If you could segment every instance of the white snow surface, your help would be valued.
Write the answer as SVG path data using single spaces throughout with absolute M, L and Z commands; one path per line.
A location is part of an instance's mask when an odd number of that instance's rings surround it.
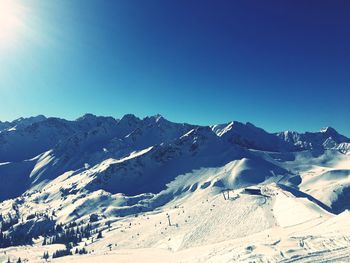
M 0 124 L 0 212 L 6 220 L 15 214 L 23 219 L 13 228 L 28 224 L 32 227 L 27 231 L 38 231 L 33 245 L 16 247 L 0 248 L 0 262 L 17 262 L 18 257 L 29 262 L 46 262 L 42 257 L 45 252 L 52 253 L 65 247 L 59 244 L 51 245 L 42 245 L 45 229 L 41 215 L 51 215 L 53 223 L 66 225 L 73 222 L 83 226 L 87 224 L 91 215 L 97 215 L 98 219 L 93 225 L 104 234 L 102 239 L 85 240 L 76 247 L 85 247 L 89 254 L 69 256 L 48 260 L 54 262 L 256 262 L 350 262 L 350 168 L 349 139 L 329 127 L 323 129 L 319 132 L 301 134 L 294 132 L 270 133 L 249 123 L 232 122 L 210 126 L 173 123 L 158 115 L 140 119 L 130 114 L 118 119 L 88 114 L 74 121 L 39 116 Z M 34 214 L 38 215 L 33 220 L 27 219 Z M 112 223 L 109 230 L 106 222 Z

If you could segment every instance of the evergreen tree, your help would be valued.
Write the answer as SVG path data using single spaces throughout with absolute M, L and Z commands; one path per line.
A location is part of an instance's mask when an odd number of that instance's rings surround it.
M 111 231 L 111 221 L 107 221 L 106 224 L 108 226 L 108 230 Z

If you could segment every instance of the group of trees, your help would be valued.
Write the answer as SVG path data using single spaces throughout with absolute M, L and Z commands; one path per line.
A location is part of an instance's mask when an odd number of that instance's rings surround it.
M 7 259 L 6 263 L 10 263 L 14 262 L 18 263 L 22 263 L 22 261 L 20 257 L 16 260 L 18 261 L 11 261 L 9 257 L 8 260 Z
M 98 239 L 103 237 L 102 235 L 102 231 L 97 229 L 96 227 L 89 223 L 86 225 L 79 225 L 75 222 L 72 222 L 64 226 L 63 224 L 58 224 L 50 226 L 45 226 L 47 227 L 42 245 L 57 244 L 64 244 L 66 249 L 59 249 L 52 254 L 52 258 L 62 257 L 63 256 L 72 255 L 72 250 L 76 254 L 87 254 L 87 251 L 85 247 L 81 248 L 76 248 L 81 242 L 89 240 L 94 241 L 94 238 Z M 0 213 L 0 248 L 6 248 L 11 246 L 28 245 L 33 245 L 33 235 L 23 234 L 23 226 L 21 230 L 21 224 L 23 224 L 17 212 L 15 216 L 11 215 L 6 216 L 6 220 Z M 42 218 L 44 216 L 37 214 L 31 214 L 26 217 L 26 221 L 34 219 L 38 217 Z M 47 251 L 43 255 L 43 259 L 47 260 L 51 257 Z M 91 222 L 96 222 L 96 215 L 90 217 Z M 20 263 L 23 261 L 19 258 L 16 262 Z M 108 223 L 108 229 L 110 229 L 110 223 Z M 7 262 L 11 262 L 9 258 Z
M 56 258 L 65 256 L 72 255 L 72 253 L 70 249 L 71 248 L 66 247 L 65 249 L 59 250 L 55 250 L 57 251 L 53 253 L 52 258 Z
M 20 234 L 15 231 L 14 231 L 10 234 L 5 234 L 4 232 L 0 231 L 0 248 L 6 248 L 12 246 L 26 245 L 30 245 L 33 244 L 32 238 L 28 236 Z
M 80 226 L 73 222 L 64 227 L 60 224 L 56 225 L 53 235 L 44 238 L 43 245 L 54 244 L 64 244 L 66 247 L 63 249 L 58 250 L 52 254 L 52 258 L 62 257 L 64 256 L 73 255 L 72 251 L 75 246 L 87 239 L 91 239 L 92 243 L 94 238 L 93 236 L 96 235 L 96 240 L 103 237 L 102 233 L 103 232 L 93 228 L 91 224 L 87 224 L 86 226 Z M 76 254 L 87 254 L 87 251 L 85 247 L 81 248 L 76 248 L 74 252 Z M 46 251 L 43 256 L 44 259 L 48 259 L 50 257 Z
M 65 249 L 57 250 L 52 254 L 52 258 L 56 258 L 66 256 L 73 255 L 72 251 L 70 247 L 66 247 Z M 84 246 L 83 248 L 76 248 L 75 250 L 75 254 L 83 255 L 88 253 Z M 47 251 L 43 256 L 43 259 L 47 260 L 50 257 Z
M 80 226 L 72 227 L 65 229 L 61 225 L 57 225 L 55 229 L 56 230 L 54 234 L 52 236 L 44 238 L 43 245 L 54 244 L 67 244 L 65 245 L 71 244 L 75 246 L 76 245 L 83 241 L 83 239 L 88 239 L 94 234 L 94 230 L 90 224 L 89 224 L 85 226 Z
M 19 212 L 15 209 L 15 214 L 8 213 L 5 217 L 0 213 L 0 248 L 6 248 L 11 246 L 28 245 L 33 245 L 33 238 L 38 237 L 40 233 L 24 233 L 26 226 L 25 227 L 26 221 L 32 220 L 37 217 L 43 218 L 44 219 L 49 220 L 48 216 L 44 214 L 32 214 L 28 216 L 25 221 L 20 216 Z M 49 233 L 54 232 L 53 229 L 48 228 L 47 231 Z
M 78 248 L 76 248 L 75 253 L 76 254 L 81 254 L 79 255 L 86 254 L 87 254 L 87 249 L 86 251 L 85 247 L 84 247 L 80 249 Z
M 52 254 L 52 258 L 56 258 L 65 256 L 72 255 L 72 247 L 68 245 L 65 249 L 61 249 L 57 250 Z M 75 254 L 80 254 L 78 255 L 86 254 L 88 253 L 85 247 L 81 248 L 76 248 L 75 250 Z M 50 256 L 48 252 L 44 252 L 43 257 L 41 257 L 47 261 L 50 257 Z
M 7 219 L 4 219 L 4 218 L 1 213 L 0 216 L 0 230 L 3 232 L 8 230 L 19 222 L 19 217 L 16 215 L 14 216 L 10 214 L 7 215 Z
M 17 213 L 14 215 L 8 214 L 6 220 L 1 213 L 0 215 L 0 248 L 4 248 L 12 246 L 24 245 L 28 245 L 32 244 L 32 239 L 29 235 L 24 235 L 15 229 L 14 226 L 18 224 L 20 220 L 18 215 Z

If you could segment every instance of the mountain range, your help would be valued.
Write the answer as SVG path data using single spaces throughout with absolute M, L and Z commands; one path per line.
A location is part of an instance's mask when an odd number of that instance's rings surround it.
M 350 139 L 330 127 L 323 128 L 319 131 L 301 133 L 290 131 L 270 133 L 250 123 L 232 122 L 209 126 L 170 122 L 159 114 L 141 119 L 129 113 L 120 119 L 87 114 L 73 121 L 57 118 L 47 118 L 41 115 L 28 118 L 21 118 L 11 122 L 0 122 L 0 209 L 3 220 L 16 217 L 20 220 L 5 231 L 8 235 L 22 231 L 34 238 L 49 236 L 50 225 L 86 224 L 94 216 L 97 222 L 113 218 L 129 218 L 139 214 L 153 213 L 181 201 L 193 198 L 201 191 L 223 197 L 246 189 L 253 191 L 277 192 L 307 201 L 306 207 L 314 206 L 320 215 L 342 215 L 350 206 Z M 179 247 L 184 248 L 208 244 L 201 235 L 191 232 L 186 238 L 194 237 L 192 241 L 182 238 Z M 297 224 L 308 220 L 303 217 Z M 44 219 L 37 215 L 47 215 Z

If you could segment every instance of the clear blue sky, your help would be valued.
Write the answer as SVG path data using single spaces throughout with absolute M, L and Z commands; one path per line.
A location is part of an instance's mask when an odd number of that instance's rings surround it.
M 230 120 L 249 121 L 270 131 L 290 129 L 299 131 L 316 130 L 323 126 L 331 126 L 350 136 L 350 1 L 249 1 L 147 0 L 63 0 L 57 1 L 15 0 L 17 4 L 17 18 L 21 24 L 11 38 L 6 45 L 0 45 L 0 120 L 9 120 L 22 116 L 42 114 L 73 119 L 87 112 L 118 117 L 126 113 L 133 113 L 141 117 L 158 113 L 173 121 L 209 124 L 225 122 Z

